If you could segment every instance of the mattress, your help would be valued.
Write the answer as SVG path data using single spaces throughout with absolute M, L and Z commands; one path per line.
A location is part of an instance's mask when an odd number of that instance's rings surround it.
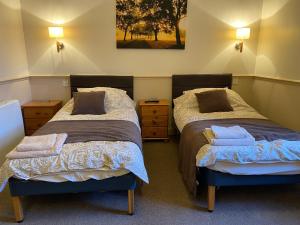
M 31 177 L 30 181 L 31 180 L 35 180 L 40 181 L 53 182 L 57 183 L 70 181 L 73 182 L 77 182 L 86 181 L 90 179 L 101 180 L 109 178 L 114 177 L 122 176 L 131 172 L 125 169 L 113 170 L 111 170 L 107 169 L 109 170 L 88 170 L 82 171 L 64 172 L 47 174 L 39 175 Z
M 226 162 L 219 162 L 221 161 L 217 162 L 212 166 L 206 167 L 208 168 L 215 171 L 232 174 L 235 175 L 291 175 L 300 174 L 300 162 L 291 162 L 287 163 L 285 162 L 263 163 L 238 164 L 234 163 Z

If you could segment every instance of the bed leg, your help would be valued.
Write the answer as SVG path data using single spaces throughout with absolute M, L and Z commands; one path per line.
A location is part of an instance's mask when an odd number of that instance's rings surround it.
M 134 213 L 134 190 L 128 190 L 128 213 L 129 215 L 133 215 Z
M 215 191 L 216 187 L 214 186 L 208 186 L 208 210 L 209 212 L 213 212 L 215 207 Z
M 21 222 L 24 220 L 23 208 L 22 207 L 21 200 L 19 196 L 16 196 L 12 197 L 12 203 L 15 215 L 16 222 L 20 223 Z

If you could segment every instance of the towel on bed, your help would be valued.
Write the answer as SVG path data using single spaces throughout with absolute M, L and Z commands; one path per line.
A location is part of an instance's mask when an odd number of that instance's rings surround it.
M 57 136 L 57 134 L 48 134 L 50 135 L 33 136 L 27 137 L 29 136 L 24 137 L 20 144 L 16 147 L 16 151 L 20 152 L 33 151 L 43 151 L 45 150 L 50 151 L 54 146 L 56 142 Z
M 245 138 L 249 135 L 247 135 L 248 132 L 245 133 L 245 129 L 239 126 L 224 127 L 220 126 L 216 126 L 212 125 L 211 128 L 211 129 L 214 134 L 215 138 L 220 139 L 238 139 Z
M 206 128 L 203 133 L 206 138 L 211 145 L 216 146 L 253 146 L 255 143 L 255 138 L 243 128 L 240 129 L 242 130 L 244 129 L 244 131 L 243 131 L 246 137 L 245 138 L 235 139 L 223 138 L 225 139 L 216 138 L 215 134 L 213 133 L 212 129 Z
M 33 158 L 46 157 L 59 155 L 66 140 L 68 136 L 66 133 L 61 133 L 63 134 L 57 134 L 56 142 L 55 143 L 53 147 L 49 150 L 45 149 L 46 150 L 36 151 L 24 151 L 22 152 L 18 151 L 15 149 L 6 155 L 6 158 L 9 159 L 14 159 Z

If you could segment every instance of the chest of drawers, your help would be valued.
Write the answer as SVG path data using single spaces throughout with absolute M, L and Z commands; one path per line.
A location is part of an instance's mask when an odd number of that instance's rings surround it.
M 168 132 L 169 110 L 169 104 L 168 100 L 161 100 L 160 99 L 158 103 L 147 103 L 143 100 L 139 101 L 139 108 L 141 124 L 142 132 L 142 137 L 144 140 L 151 139 L 155 140 L 156 139 L 168 140 Z
M 23 117 L 24 121 L 25 133 L 28 136 L 32 135 L 33 133 L 49 121 L 56 113 L 62 106 L 62 102 L 60 101 L 53 100 L 51 101 L 33 101 L 22 105 L 22 109 Z

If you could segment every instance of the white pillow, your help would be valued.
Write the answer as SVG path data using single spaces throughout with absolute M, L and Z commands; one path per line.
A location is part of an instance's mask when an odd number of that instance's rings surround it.
M 124 94 L 128 93 L 124 90 L 115 88 L 107 87 L 96 87 L 92 88 L 77 88 L 77 91 L 80 92 L 90 92 L 105 91 L 109 91 L 113 92 L 126 93 Z
M 196 88 L 198 89 L 187 90 L 189 91 L 184 91 L 183 94 L 194 93 L 200 93 L 208 91 L 219 90 L 225 90 L 229 88 Z
M 101 91 L 105 91 L 105 108 L 106 112 L 107 112 L 118 109 L 129 108 L 135 108 L 135 104 L 133 100 L 127 95 L 126 91 L 120 89 L 107 87 L 96 87 L 94 88 L 78 88 L 77 90 L 80 92 L 90 92 Z
M 175 99 L 174 98 L 174 103 L 175 107 L 180 108 L 198 108 L 198 102 L 195 93 L 199 93 L 207 91 L 220 90 L 225 90 L 227 94 L 229 102 L 234 109 L 240 107 L 249 107 L 249 105 L 243 100 L 239 94 L 232 90 L 227 88 L 198 88 L 200 89 L 195 89 L 187 91 L 185 91 L 183 95 Z

